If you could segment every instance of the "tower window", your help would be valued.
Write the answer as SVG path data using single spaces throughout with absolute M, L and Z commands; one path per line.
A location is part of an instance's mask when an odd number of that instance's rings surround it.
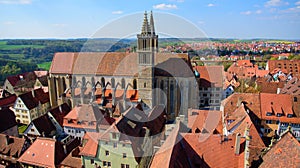
M 137 82 L 135 78 L 133 81 L 133 89 L 137 89 Z
M 144 88 L 146 88 L 146 81 L 144 84 Z

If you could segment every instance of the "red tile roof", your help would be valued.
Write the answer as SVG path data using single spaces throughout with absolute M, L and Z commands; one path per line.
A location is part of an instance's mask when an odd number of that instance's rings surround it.
M 9 106 L 14 104 L 16 99 L 17 99 L 17 96 L 14 94 L 10 95 L 8 97 L 0 98 L 0 107 L 4 107 Z
M 63 104 L 62 104 L 49 110 L 49 111 L 51 114 L 60 125 L 63 126 L 63 119 L 71 110 L 71 108 L 65 103 Z
M 45 114 L 41 116 L 33 120 L 32 120 L 30 124 L 33 124 L 37 130 L 40 134 L 42 136 L 53 138 L 52 137 L 56 134 L 52 134 L 56 132 L 56 127 L 55 127 L 47 114 Z M 29 127 L 26 128 L 29 129 Z
M 102 135 L 104 133 L 88 132 L 83 136 L 85 137 L 83 137 L 85 144 L 84 143 L 83 148 L 79 154 L 85 156 L 96 157 L 98 150 L 98 141 Z
M 136 76 L 138 72 L 137 65 L 137 53 L 111 52 L 96 52 L 92 53 L 86 52 L 79 53 L 55 53 L 50 69 L 50 73 L 57 74 L 92 74 L 113 76 Z M 174 76 L 184 76 L 192 74 L 191 72 L 183 71 L 173 67 L 186 67 L 190 68 L 189 58 L 187 54 L 178 54 L 156 53 L 155 61 L 157 68 L 162 69 L 170 73 Z M 161 72 L 157 70 L 155 73 Z M 179 58 L 178 60 L 175 58 Z M 184 61 L 177 61 L 182 60 Z
M 300 144 L 294 136 L 289 132 L 287 132 L 280 138 L 278 142 L 273 142 L 276 143 L 272 145 L 270 150 L 262 157 L 263 162 L 260 166 L 260 168 L 281 167 L 291 167 L 297 168 L 295 167 L 300 167 Z
M 291 72 L 293 76 L 298 78 L 300 77 L 299 73 L 300 67 L 300 60 L 269 60 L 268 63 L 268 67 L 270 72 L 277 68 L 281 69 L 283 73 L 284 72 L 287 73 Z
M 59 142 L 56 142 L 56 140 L 48 138 L 37 138 L 34 142 L 24 153 L 18 160 L 19 162 L 31 165 L 39 166 L 44 167 L 55 168 L 55 166 L 60 164 L 60 163 L 66 156 L 66 155 L 62 146 Z
M 12 76 L 8 76 L 7 79 L 12 86 L 14 87 L 20 84 L 22 81 L 26 81 L 26 82 L 30 81 L 34 81 L 36 79 L 36 75 L 32 72 L 28 72 L 24 73 Z
M 29 92 L 19 95 L 19 97 L 24 103 L 29 110 L 30 110 L 38 106 L 39 102 L 42 104 L 44 104 L 50 101 L 49 98 L 49 94 L 44 92 L 43 89 L 39 88 Z M 33 94 L 32 92 L 34 92 L 34 96 Z
M 185 129 L 182 123 L 178 122 L 170 134 L 162 145 L 159 149 L 155 154 L 151 162 L 151 168 L 158 168 L 156 167 L 164 168 L 187 167 L 189 164 L 189 160 L 186 153 L 184 148 L 183 147 L 180 143 L 180 142 L 182 138 L 180 135 L 180 131 L 181 132 Z
M 300 82 L 298 78 L 291 78 L 293 79 L 289 80 L 286 84 L 280 91 L 281 94 L 299 95 L 300 95 Z
M 223 85 L 223 66 L 195 66 L 194 69 L 198 71 L 200 75 L 200 87 L 206 87 L 204 88 L 211 87 L 222 87 Z
M 271 120 L 279 120 L 282 122 L 284 122 L 290 119 L 286 117 L 289 114 L 293 115 L 293 106 L 292 99 L 290 95 L 282 94 L 277 94 L 261 93 L 260 95 L 261 105 L 261 109 L 262 119 Z M 281 118 L 277 116 L 278 112 L 280 114 L 282 114 Z M 268 112 L 274 115 L 271 116 L 268 116 L 267 114 Z M 289 118 L 292 119 L 296 119 L 294 118 Z
M 64 121 L 63 126 L 73 127 L 78 128 L 96 129 L 97 125 L 96 123 L 99 122 L 101 122 L 103 120 L 108 120 L 110 118 L 105 118 L 103 114 L 97 105 L 89 104 L 81 104 L 83 105 L 78 105 L 73 108 L 64 118 Z M 95 123 L 93 125 L 88 124 L 91 122 Z M 110 125 L 108 121 L 106 123 L 106 125 Z M 70 120 L 74 121 L 70 123 L 69 120 Z M 80 123 L 80 124 L 78 123 L 79 121 Z
M 208 133 L 213 133 L 215 132 L 222 133 L 222 124 L 221 116 L 222 112 L 221 111 L 207 110 L 203 110 L 189 109 L 188 122 L 188 127 L 191 128 L 192 133 L 200 133 L 204 131 L 204 132 Z
M 82 147 L 78 147 L 76 148 L 72 151 L 71 152 L 61 163 L 60 166 L 73 168 L 77 168 L 81 166 L 82 164 L 81 158 L 79 154 L 82 149 Z
M 26 146 L 30 143 L 24 138 L 20 138 L 11 136 L 3 135 L 5 134 L 0 134 L 0 154 L 3 155 L 8 156 L 6 157 L 0 156 L 0 157 L 4 157 L 2 159 L 6 160 L 7 159 L 11 160 L 12 162 L 16 163 L 16 161 L 15 159 L 19 158 L 23 153 L 23 147 L 26 151 Z M 8 139 L 8 143 L 7 145 L 7 141 Z
M 244 167 L 244 152 L 243 148 L 245 148 L 245 138 L 241 138 L 239 146 L 240 146 L 240 152 L 237 156 L 235 153 L 235 145 L 236 137 L 235 135 L 231 135 L 227 136 L 228 140 L 224 141 L 224 139 L 222 139 L 221 135 L 208 134 L 204 134 L 184 133 L 186 134 L 181 134 L 183 138 L 185 144 L 190 146 L 193 151 L 195 151 L 198 156 L 206 163 L 208 167 Z M 187 152 L 188 154 L 192 152 Z M 192 158 L 192 156 L 188 157 Z

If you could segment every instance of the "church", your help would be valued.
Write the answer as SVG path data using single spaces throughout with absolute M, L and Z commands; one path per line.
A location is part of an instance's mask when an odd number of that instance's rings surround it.
M 158 47 L 158 36 L 155 31 L 154 20 L 152 11 L 149 18 L 145 11 L 141 32 L 137 36 L 137 50 L 134 52 L 82 52 L 74 53 L 70 52 L 58 53 L 55 54 L 49 71 L 49 77 L 48 81 L 49 87 L 50 101 L 52 106 L 56 106 L 66 102 L 73 107 L 78 104 L 97 103 L 100 108 L 106 108 L 115 109 L 118 107 L 125 109 L 129 106 L 140 104 L 142 109 L 146 112 L 150 110 L 157 105 L 164 105 L 168 121 L 174 121 L 176 117 L 183 114 L 187 116 L 188 108 L 199 108 L 199 94 L 198 83 L 195 78 L 190 61 L 189 57 L 187 53 L 160 53 Z M 115 113 L 113 109 L 111 113 Z

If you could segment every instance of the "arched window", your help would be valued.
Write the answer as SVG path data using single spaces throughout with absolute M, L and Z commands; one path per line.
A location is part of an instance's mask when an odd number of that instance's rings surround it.
M 105 80 L 103 76 L 101 79 L 101 86 L 104 87 L 105 87 Z
M 111 80 L 111 87 L 114 88 L 115 88 L 115 79 L 113 77 Z
M 121 86 L 123 90 L 125 87 L 125 79 L 123 77 L 121 80 Z
M 133 81 L 133 89 L 137 89 L 137 80 L 135 78 Z

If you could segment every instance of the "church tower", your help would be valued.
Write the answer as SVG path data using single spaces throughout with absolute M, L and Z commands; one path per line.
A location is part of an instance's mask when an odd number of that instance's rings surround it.
M 147 14 L 145 11 L 143 24 L 142 28 L 141 33 L 137 35 L 137 39 L 138 67 L 139 72 L 138 75 L 138 82 L 139 98 L 146 104 L 148 108 L 153 108 L 154 104 L 153 105 L 154 99 L 154 90 L 153 92 L 154 86 L 154 76 L 155 56 L 156 52 L 157 54 L 158 48 L 158 35 L 155 34 L 154 23 L 152 12 L 151 11 L 150 18 L 150 23 L 149 25 Z

